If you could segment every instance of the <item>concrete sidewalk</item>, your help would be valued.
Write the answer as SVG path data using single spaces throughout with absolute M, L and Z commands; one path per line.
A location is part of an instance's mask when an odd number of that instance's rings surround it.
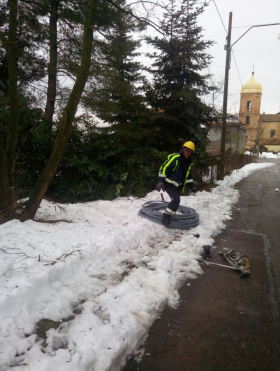
M 166 308 L 160 317 L 150 329 L 148 338 L 144 346 L 145 352 L 141 362 L 137 363 L 132 356 L 123 371 L 169 371 L 173 370 L 214 371 L 280 371 L 280 330 L 279 319 L 280 247 L 280 193 L 275 192 L 275 188 L 280 188 L 280 171 L 279 159 L 276 166 L 260 170 L 242 181 L 237 187 L 240 191 L 240 199 L 233 213 L 233 218 L 227 225 L 227 229 L 215 238 L 216 249 L 212 249 L 212 262 L 227 264 L 217 252 L 224 247 L 229 247 L 241 253 L 249 256 L 251 267 L 251 274 L 241 279 L 239 273 L 233 270 L 209 265 L 203 268 L 204 274 L 197 279 L 188 282 L 180 290 L 181 302 L 177 309 Z

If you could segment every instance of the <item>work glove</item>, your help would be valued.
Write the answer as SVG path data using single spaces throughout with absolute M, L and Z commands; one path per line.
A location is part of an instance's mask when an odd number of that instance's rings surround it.
M 165 183 L 161 182 L 157 184 L 156 189 L 159 193 L 160 192 L 162 188 L 162 191 L 165 191 Z
M 196 193 L 197 193 L 197 190 L 194 186 L 191 190 L 190 188 L 191 192 Z

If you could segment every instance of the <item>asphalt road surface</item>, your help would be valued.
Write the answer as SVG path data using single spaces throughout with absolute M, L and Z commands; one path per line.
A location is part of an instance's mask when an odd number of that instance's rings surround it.
M 252 274 L 241 279 L 239 273 L 233 270 L 209 265 L 203 268 L 204 274 L 198 278 L 187 282 L 180 290 L 181 302 L 176 309 L 166 308 L 151 328 L 147 340 L 140 348 L 146 348 L 140 363 L 131 357 L 122 371 L 247 371 L 280 371 L 280 318 L 279 314 L 280 280 L 280 193 L 274 190 L 280 187 L 280 160 L 263 160 L 261 162 L 276 162 L 275 166 L 260 170 L 240 182 L 236 187 L 240 192 L 239 202 L 234 206 L 233 219 L 227 223 L 227 228 L 214 239 L 216 248 L 211 250 L 212 256 L 210 261 L 223 264 L 227 264 L 217 252 L 224 247 L 229 247 L 249 256 Z

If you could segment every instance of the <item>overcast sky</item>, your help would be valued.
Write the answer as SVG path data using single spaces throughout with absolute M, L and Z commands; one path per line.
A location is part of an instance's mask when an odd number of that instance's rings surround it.
M 251 29 L 247 34 L 234 45 L 233 50 L 235 58 L 231 57 L 231 63 L 229 87 L 228 112 L 235 113 L 239 113 L 239 106 L 241 86 L 250 80 L 254 65 L 255 79 L 263 86 L 262 95 L 261 112 L 273 114 L 280 112 L 280 39 L 277 38 L 280 35 L 280 1 L 276 0 L 212 0 L 202 16 L 200 16 L 198 22 L 204 29 L 205 39 L 214 40 L 216 44 L 210 48 L 210 53 L 213 57 L 213 61 L 210 67 L 210 71 L 213 75 L 213 78 L 218 81 L 223 81 L 224 77 L 226 53 L 224 49 L 226 33 L 225 28 L 228 29 L 229 12 L 233 12 L 232 25 L 232 44 L 253 25 L 257 25 L 275 23 L 279 23 L 279 25 L 274 26 L 260 27 Z M 215 104 L 222 105 L 222 94 Z

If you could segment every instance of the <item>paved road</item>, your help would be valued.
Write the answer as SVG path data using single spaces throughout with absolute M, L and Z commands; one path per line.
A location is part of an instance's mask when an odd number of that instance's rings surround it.
M 206 266 L 202 276 L 181 288 L 180 292 L 181 302 L 177 309 L 166 308 L 150 330 L 148 338 L 144 346 L 146 351 L 140 364 L 132 358 L 128 361 L 124 371 L 229 371 L 280 371 L 280 318 L 279 314 L 280 280 L 280 192 L 276 192 L 275 188 L 280 188 L 280 161 L 263 160 L 263 162 L 276 162 L 276 166 L 263 169 L 246 178 L 236 186 L 240 191 L 240 202 L 235 205 L 232 220 L 228 222 L 226 230 L 214 239 L 216 248 L 212 250 L 211 262 L 224 263 L 218 252 L 223 247 L 230 247 L 241 253 L 248 253 L 251 265 L 251 274 L 241 280 L 238 273 L 229 269 L 211 266 Z
M 239 204 L 235 209 L 233 220 L 228 227 L 231 229 L 250 231 L 264 235 L 267 241 L 269 254 L 273 261 L 274 270 L 273 271 L 277 286 L 277 294 L 280 299 L 280 192 L 275 191 L 276 188 L 280 189 L 280 159 L 261 159 L 261 162 L 268 162 L 275 163 L 275 166 L 258 171 L 243 181 L 237 186 L 241 195 Z

